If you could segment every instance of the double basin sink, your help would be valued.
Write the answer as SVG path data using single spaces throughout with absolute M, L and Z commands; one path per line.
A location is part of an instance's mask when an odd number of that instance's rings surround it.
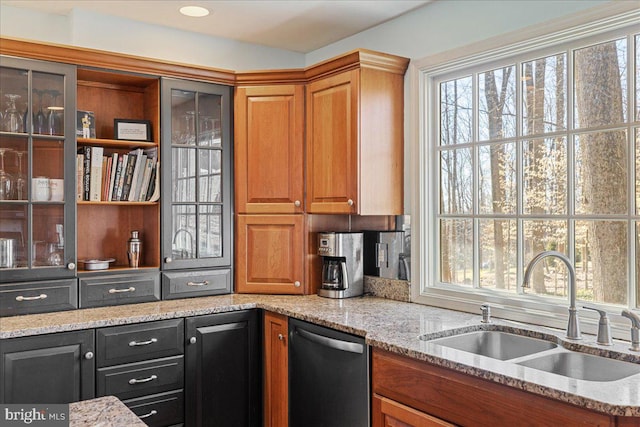
M 551 341 L 497 330 L 488 330 L 463 333 L 446 337 L 431 339 L 427 336 L 419 336 L 421 340 L 434 344 L 470 353 L 504 361 L 508 361 L 526 367 L 580 380 L 604 382 L 620 380 L 640 373 L 640 364 L 622 361 L 605 357 L 597 356 L 564 349 L 556 343 Z

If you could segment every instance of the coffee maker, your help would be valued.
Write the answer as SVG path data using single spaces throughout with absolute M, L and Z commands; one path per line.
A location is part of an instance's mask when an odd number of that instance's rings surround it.
M 319 296 L 331 298 L 345 298 L 363 295 L 364 284 L 363 263 L 363 232 L 325 232 L 318 235 L 318 255 L 322 257 L 322 278 L 321 285 L 317 292 Z

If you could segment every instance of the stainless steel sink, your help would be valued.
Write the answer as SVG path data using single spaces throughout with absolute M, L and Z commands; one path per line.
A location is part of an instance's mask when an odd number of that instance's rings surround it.
M 573 352 L 560 352 L 543 355 L 518 362 L 518 364 L 524 366 L 576 379 L 592 381 L 615 381 L 621 379 L 640 373 L 640 365 L 608 358 Z
M 513 359 L 552 349 L 557 348 L 557 344 L 539 339 L 498 331 L 476 331 L 447 337 L 428 340 L 426 336 L 421 336 L 420 338 L 434 344 L 488 357 L 501 360 Z

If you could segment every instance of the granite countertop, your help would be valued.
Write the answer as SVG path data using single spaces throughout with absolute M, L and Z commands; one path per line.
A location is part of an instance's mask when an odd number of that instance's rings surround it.
M 568 349 L 615 358 L 640 364 L 640 353 L 629 351 L 629 342 L 617 341 L 610 348 L 596 345 L 594 336 L 585 334 L 583 340 L 575 341 L 564 338 L 564 331 L 497 319 L 488 324 L 482 324 L 480 315 L 373 297 L 364 297 L 339 300 L 311 296 L 235 295 L 228 295 L 177 300 L 3 318 L 0 323 L 0 338 L 7 338 L 117 325 L 254 308 L 260 308 L 364 337 L 371 346 L 431 363 L 488 380 L 597 411 L 620 416 L 640 416 L 640 373 L 617 381 L 597 382 L 573 379 L 525 367 L 509 362 L 476 355 L 440 346 L 418 339 L 423 334 L 430 338 L 445 336 L 453 333 L 487 329 L 513 331 L 540 338 L 548 338 Z
M 115 427 L 119 426 L 136 427 L 146 427 L 147 425 L 142 421 L 122 402 L 117 398 L 113 396 L 107 396 L 103 397 L 69 404 L 69 427 Z

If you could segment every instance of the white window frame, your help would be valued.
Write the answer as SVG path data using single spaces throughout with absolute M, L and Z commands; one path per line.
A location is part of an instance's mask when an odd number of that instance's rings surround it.
M 412 302 L 480 314 L 480 304 L 489 302 L 496 317 L 562 329 L 566 329 L 568 301 L 556 302 L 544 297 L 520 293 L 504 297 L 499 293 L 476 288 L 455 290 L 455 286 L 437 287 L 437 230 L 432 212 L 438 209 L 437 170 L 433 170 L 434 141 L 438 133 L 439 96 L 434 91 L 432 82 L 435 77 L 454 70 L 476 68 L 484 70 L 497 68 L 502 60 L 506 64 L 526 58 L 530 60 L 559 52 L 569 44 L 575 48 L 578 42 L 586 46 L 598 43 L 604 37 L 611 39 L 624 34 L 640 32 L 640 10 L 626 2 L 613 2 L 572 17 L 558 20 L 415 61 L 410 64 L 408 92 L 409 101 L 407 134 L 410 142 L 408 157 L 412 222 Z M 629 340 L 629 321 L 620 316 L 620 306 L 608 306 L 601 304 L 590 304 L 607 310 L 611 316 L 613 337 Z M 594 334 L 597 330 L 598 314 L 578 310 L 583 332 Z M 636 255 L 635 236 L 629 233 L 628 243 L 631 265 Z M 622 127 L 632 130 L 636 102 L 632 100 L 627 122 Z M 636 288 L 630 291 L 628 308 L 635 309 Z M 628 88 L 629 99 L 635 98 L 635 77 Z M 633 45 L 628 47 L 628 56 L 633 57 Z M 629 199 L 635 199 L 635 192 L 629 189 Z M 567 110 L 567 126 L 573 113 Z M 630 266 L 629 276 L 632 281 L 634 268 Z M 520 267 L 517 282 L 522 280 Z M 504 40 L 513 40 L 506 47 Z M 573 96 L 571 88 L 566 97 Z

